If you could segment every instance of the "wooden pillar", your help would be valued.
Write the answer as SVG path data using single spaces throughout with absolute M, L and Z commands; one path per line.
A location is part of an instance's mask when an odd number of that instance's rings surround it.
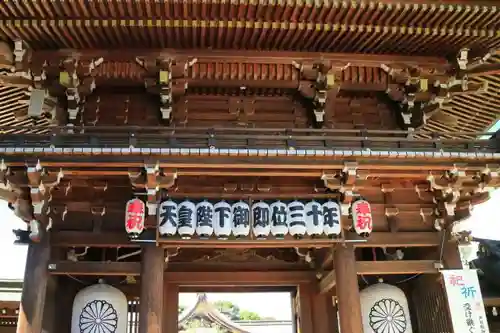
M 314 293 L 312 296 L 312 317 L 313 321 L 314 333 L 337 333 L 338 329 L 337 309 L 333 305 L 333 299 L 331 295 L 325 294 Z
M 58 278 L 55 276 L 48 276 L 46 291 L 42 324 L 43 331 L 50 333 L 54 333 L 55 329 L 59 324 L 58 320 L 60 315 L 57 311 L 56 306 L 56 295 L 58 287 Z
M 291 311 L 292 317 L 291 315 L 292 321 L 292 332 L 298 332 L 297 323 L 298 314 L 297 313 L 297 306 L 296 301 L 297 291 L 295 292 L 290 293 Z
M 68 277 L 62 276 L 58 276 L 56 281 L 57 285 L 57 288 L 55 292 L 55 298 L 56 300 L 54 317 L 57 323 L 54 327 L 53 331 L 48 331 L 48 333 L 70 333 L 71 331 L 72 310 L 74 298 L 79 290 L 85 286 L 81 284 Z
M 335 249 L 334 258 L 336 276 L 337 292 L 340 328 L 341 333 L 362 333 L 363 329 L 358 281 L 356 266 L 356 262 L 354 250 L 352 244 L 338 244 Z
M 48 280 L 48 266 L 50 255 L 49 237 L 46 235 L 42 238 L 40 243 L 30 244 L 28 248 L 24 277 L 22 294 L 16 333 L 42 333 L 44 314 L 44 310 Z
M 450 231 L 446 230 L 441 232 L 446 234 L 444 234 L 445 240 L 443 244 L 442 255 L 442 263 L 444 269 L 463 269 L 463 264 L 460 253 L 458 241 L 454 240 L 450 235 Z M 453 328 L 452 324 L 451 313 L 448 305 L 446 304 L 444 307 L 446 314 L 446 322 L 443 318 L 443 325 L 449 326 L 449 332 L 453 332 Z M 447 297 L 443 279 L 441 274 L 439 274 L 436 283 L 440 284 L 437 289 L 441 291 L 444 297 L 445 302 L 448 303 L 448 297 Z M 460 333 L 459 331 L 454 333 Z
M 163 289 L 164 255 L 163 249 L 156 246 L 156 244 L 147 244 L 142 247 L 141 279 L 140 284 L 141 288 L 139 310 L 139 333 L 162 333 Z
M 312 296 L 313 290 L 311 284 L 300 284 L 298 287 L 298 306 L 299 314 L 298 312 L 300 328 L 300 333 L 314 333 L 312 311 Z
M 165 284 L 164 286 L 163 321 L 163 333 L 178 333 L 178 320 L 179 314 L 178 310 L 179 306 L 179 287 L 174 284 Z
M 457 241 L 453 240 L 449 232 L 443 231 L 445 239 L 443 244 L 442 257 L 443 265 L 445 269 L 462 269 L 463 265 L 460 254 L 459 247 L 458 248 L 459 243 Z

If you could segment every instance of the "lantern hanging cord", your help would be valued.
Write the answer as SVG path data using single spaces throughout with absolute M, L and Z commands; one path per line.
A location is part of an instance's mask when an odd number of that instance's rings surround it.
M 87 285 L 88 283 L 85 282 L 71 275 L 67 274 L 66 275 L 66 276 L 81 284 Z
M 418 273 L 399 281 L 392 283 L 396 285 L 404 283 L 410 281 L 419 276 L 423 274 L 422 273 Z M 366 285 L 370 285 L 371 284 L 367 281 L 365 276 L 360 274 L 361 278 Z
M 85 285 L 89 285 L 89 283 L 87 282 L 85 282 L 69 274 L 66 274 L 66 276 L 79 283 Z M 117 284 L 122 284 L 126 282 L 128 280 L 126 279 L 125 279 L 121 281 Z
M 396 284 L 401 284 L 409 281 L 412 280 L 417 277 L 423 274 L 421 273 L 416 273 L 418 274 L 414 274 L 414 275 L 400 281 L 393 283 Z
M 439 264 L 443 265 L 442 264 L 444 252 L 444 244 L 446 236 L 446 231 L 443 231 L 442 234 L 440 247 Z

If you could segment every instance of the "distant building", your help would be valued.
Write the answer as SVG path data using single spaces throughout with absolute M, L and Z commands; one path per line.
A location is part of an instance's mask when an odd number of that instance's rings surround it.
M 252 333 L 293 333 L 293 325 L 291 320 L 258 320 L 256 321 L 233 321 L 237 324 L 244 328 L 248 331 Z
M 220 332 L 235 333 L 293 333 L 293 328 L 292 321 L 288 320 L 272 320 L 268 319 L 262 320 L 243 320 L 233 321 L 218 310 L 215 306 L 208 302 L 206 294 L 200 293 L 195 304 L 190 308 L 182 312 L 179 319 L 179 332 L 184 333 L 216 333 Z M 197 327 L 191 326 L 194 321 Z
M 22 280 L 10 280 L 0 279 L 0 333 L 12 333 L 16 332 L 17 320 L 19 312 L 19 306 L 21 298 L 22 286 Z

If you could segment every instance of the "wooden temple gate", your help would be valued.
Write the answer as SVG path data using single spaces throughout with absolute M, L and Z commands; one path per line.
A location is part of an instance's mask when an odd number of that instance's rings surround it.
M 337 332 L 339 323 L 342 333 L 381 332 L 381 320 L 390 321 L 395 333 L 452 332 L 439 270 L 462 267 L 458 244 L 470 242 L 470 227 L 463 223 L 473 206 L 489 199 L 489 190 L 499 186 L 499 137 L 484 133 L 498 117 L 500 54 L 498 1 L 432 0 L 332 1 L 111 1 L 56 0 L 48 2 L 2 2 L 0 11 L 0 195 L 28 226 L 28 231 L 16 231 L 18 242 L 29 246 L 17 333 L 61 332 L 90 333 L 92 327 L 110 326 L 101 332 L 125 332 L 123 316 L 127 317 L 127 300 L 139 301 L 139 333 L 177 332 L 178 298 L 179 291 L 212 290 L 292 290 L 298 332 L 304 333 Z M 380 302 L 390 293 L 406 315 L 393 324 L 393 316 L 377 317 L 365 305 L 373 301 L 375 288 Z M 89 317 L 95 306 L 106 310 L 106 324 Z

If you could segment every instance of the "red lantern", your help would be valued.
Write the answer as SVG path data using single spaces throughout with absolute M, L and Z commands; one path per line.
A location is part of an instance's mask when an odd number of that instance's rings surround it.
M 364 200 L 358 200 L 353 202 L 351 207 L 352 211 L 353 226 L 357 234 L 365 237 L 369 236 L 373 229 L 373 221 L 371 207 L 368 201 Z
M 126 231 L 130 236 L 134 238 L 138 237 L 140 233 L 144 230 L 145 218 L 145 203 L 141 200 L 136 198 L 127 202 L 126 208 L 125 223 L 125 227 Z

